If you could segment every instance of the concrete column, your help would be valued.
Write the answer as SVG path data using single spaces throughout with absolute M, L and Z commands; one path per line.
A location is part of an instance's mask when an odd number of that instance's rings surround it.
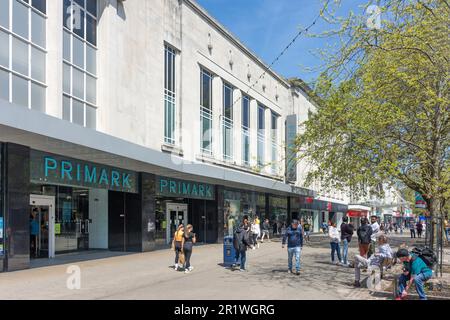
M 62 104 L 63 99 L 62 95 L 63 75 L 63 66 L 62 62 L 63 56 L 63 25 L 62 21 L 63 5 L 63 1 L 47 1 L 47 13 L 46 38 L 47 53 L 46 66 L 46 81 L 47 85 L 46 96 L 46 114 L 59 118 L 62 118 Z

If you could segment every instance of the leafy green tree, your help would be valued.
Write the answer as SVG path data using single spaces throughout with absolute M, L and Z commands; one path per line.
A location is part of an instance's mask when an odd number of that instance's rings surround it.
M 297 137 L 296 145 L 300 157 L 308 160 L 314 168 L 307 177 L 307 185 L 317 179 L 325 182 L 328 187 L 347 190 L 355 197 L 367 196 L 367 189 L 377 193 L 383 183 L 399 181 L 411 189 L 422 194 L 427 204 L 431 217 L 438 218 L 450 194 L 450 129 L 449 64 L 450 51 L 449 20 L 450 4 L 445 0 L 382 0 L 378 2 L 382 19 L 380 25 L 368 24 L 365 14 L 358 16 L 352 13 L 345 17 L 340 17 L 336 14 L 340 1 L 336 1 L 328 7 L 323 17 L 336 28 L 319 36 L 339 38 L 341 43 L 335 51 L 326 50 L 322 54 L 326 67 L 314 86 L 315 98 L 319 106 L 304 125 L 304 132 Z

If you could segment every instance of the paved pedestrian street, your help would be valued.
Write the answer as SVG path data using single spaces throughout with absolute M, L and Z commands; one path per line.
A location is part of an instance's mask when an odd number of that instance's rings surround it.
M 262 243 L 259 249 L 248 251 L 248 272 L 235 271 L 222 267 L 222 245 L 195 246 L 191 262 L 195 268 L 191 273 L 177 272 L 173 270 L 173 253 L 169 250 L 117 256 L 86 261 L 37 268 L 21 271 L 0 274 L 0 299 L 176 299 L 191 299 L 195 300 L 216 299 L 244 299 L 248 300 L 283 299 L 387 299 L 387 297 L 376 297 L 369 294 L 369 290 L 364 288 L 356 289 L 352 288 L 354 269 L 331 264 L 328 238 L 323 235 L 314 235 L 310 245 L 305 245 L 302 254 L 302 267 L 300 276 L 287 273 L 287 251 L 281 248 L 280 238 L 268 243 Z M 71 274 L 65 273 L 70 265 L 78 265 L 81 272 L 80 289 L 68 289 L 67 282 Z M 410 241 L 408 237 L 393 236 L 394 247 L 401 243 Z M 352 241 L 349 256 L 356 254 L 356 242 Z M 190 289 L 186 296 L 186 290 L 177 290 L 181 287 Z

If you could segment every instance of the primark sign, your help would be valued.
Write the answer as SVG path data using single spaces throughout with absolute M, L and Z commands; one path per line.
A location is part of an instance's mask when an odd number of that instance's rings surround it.
M 124 192 L 134 193 L 138 193 L 137 182 L 137 173 L 132 171 L 115 168 L 108 166 L 61 156 L 49 154 L 39 151 L 31 150 L 30 159 L 30 170 L 31 182 L 43 184 L 52 184 L 72 186 L 79 186 L 91 188 L 105 189 Z
M 173 197 L 191 198 L 196 199 L 211 200 L 215 200 L 215 187 L 212 185 L 204 183 L 195 182 L 176 179 L 157 176 L 156 179 L 156 194 L 160 196 Z

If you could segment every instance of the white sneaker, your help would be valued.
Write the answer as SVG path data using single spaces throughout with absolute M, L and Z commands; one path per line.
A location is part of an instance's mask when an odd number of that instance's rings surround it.
M 178 271 L 178 264 L 175 264 L 174 267 L 175 271 Z
M 190 271 L 191 270 L 187 269 L 183 272 L 188 273 L 190 273 Z
M 191 265 L 188 269 L 190 270 L 188 271 L 191 271 L 195 268 L 192 266 Z

